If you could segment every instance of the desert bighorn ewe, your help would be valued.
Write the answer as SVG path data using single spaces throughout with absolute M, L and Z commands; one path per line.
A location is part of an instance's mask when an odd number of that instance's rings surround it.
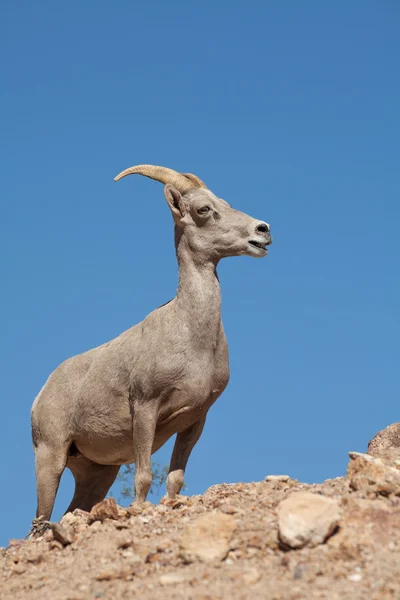
M 245 255 L 264 257 L 272 240 L 269 225 L 231 208 L 227 202 L 215 196 L 198 177 L 158 166 L 142 165 L 125 170 L 117 176 L 116 181 L 129 174 L 142 174 L 165 184 L 164 193 L 175 223 L 175 242 L 179 271 L 179 284 L 177 294 L 173 300 L 150 313 L 143 321 L 109 342 L 65 361 L 53 372 L 35 400 L 32 409 L 32 433 L 35 456 L 38 502 L 36 517 L 50 518 L 61 475 L 67 466 L 75 477 L 75 493 L 67 512 L 77 508 L 88 510 L 105 497 L 122 464 L 136 463 L 135 489 L 137 502 L 144 502 L 151 484 L 151 454 L 157 450 L 173 435 L 177 434 L 166 484 L 168 497 L 173 497 L 180 492 L 184 479 L 184 471 L 191 452 L 202 432 L 208 410 L 224 390 L 229 380 L 228 350 L 220 313 L 220 287 L 216 270 L 219 260 L 223 257 Z

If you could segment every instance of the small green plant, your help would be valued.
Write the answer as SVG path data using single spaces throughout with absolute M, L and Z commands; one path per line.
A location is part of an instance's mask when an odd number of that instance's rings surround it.
M 132 502 L 135 497 L 134 483 L 135 473 L 135 464 L 122 465 L 116 480 L 116 482 L 120 484 L 119 495 L 118 501 Z M 155 495 L 160 495 L 160 490 L 165 483 L 167 478 L 169 466 L 167 465 L 160 465 L 153 460 L 151 464 L 152 478 L 152 484 L 150 490 L 150 494 Z M 108 495 L 113 496 L 112 491 Z M 187 489 L 184 484 L 183 490 Z
M 132 502 L 135 496 L 134 486 L 135 468 L 135 464 L 123 465 L 116 479 L 120 484 L 120 495 L 121 499 Z M 152 461 L 151 468 L 153 481 L 150 490 L 150 494 L 159 494 L 161 487 L 165 484 L 168 472 L 168 465 L 161 466 L 154 461 Z

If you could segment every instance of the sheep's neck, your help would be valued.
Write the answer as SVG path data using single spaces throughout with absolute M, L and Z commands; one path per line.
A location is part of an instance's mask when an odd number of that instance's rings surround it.
M 176 302 L 179 312 L 180 318 L 184 319 L 190 331 L 197 346 L 208 346 L 214 348 L 217 342 L 221 328 L 221 300 L 220 287 L 215 264 L 209 261 L 201 262 L 198 257 L 190 250 L 185 240 L 181 238 L 180 242 L 177 247 L 177 254 L 179 269 L 179 283 Z

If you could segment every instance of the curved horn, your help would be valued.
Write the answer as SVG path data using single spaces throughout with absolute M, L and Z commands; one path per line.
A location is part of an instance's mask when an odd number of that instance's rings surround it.
M 200 178 L 193 174 L 189 173 L 183 173 L 184 176 L 192 181 L 198 185 L 195 187 L 200 187 L 206 189 L 208 189 L 206 185 Z
M 126 176 L 132 174 L 139 174 L 160 182 L 164 184 L 172 184 L 179 192 L 184 193 L 195 187 L 199 187 L 200 184 L 194 185 L 194 181 L 187 178 L 184 175 L 166 167 L 150 165 L 139 165 L 127 169 L 123 171 L 114 178 L 115 182 Z

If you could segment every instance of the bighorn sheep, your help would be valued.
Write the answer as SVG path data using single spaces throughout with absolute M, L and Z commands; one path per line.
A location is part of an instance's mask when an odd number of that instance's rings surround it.
M 51 375 L 33 403 L 31 418 L 36 471 L 38 504 L 36 516 L 48 520 L 51 515 L 61 476 L 66 466 L 71 470 L 75 479 L 75 492 L 67 512 L 77 508 L 88 510 L 104 498 L 115 479 L 121 464 L 136 463 L 135 489 L 137 502 L 144 502 L 151 485 L 151 454 L 157 450 L 173 435 L 177 434 L 166 483 L 167 495 L 172 498 L 181 491 L 184 480 L 184 471 L 191 452 L 202 432 L 208 410 L 224 390 L 229 380 L 228 350 L 220 314 L 220 287 L 216 269 L 219 260 L 223 257 L 245 255 L 263 257 L 272 241 L 269 225 L 231 208 L 227 202 L 215 196 L 198 177 L 157 166 L 143 165 L 130 168 L 119 174 L 115 180 L 130 174 L 142 174 L 165 184 L 164 193 L 175 223 L 175 242 L 179 271 L 179 284 L 176 298 L 152 312 L 141 322 L 109 342 L 65 361 Z

